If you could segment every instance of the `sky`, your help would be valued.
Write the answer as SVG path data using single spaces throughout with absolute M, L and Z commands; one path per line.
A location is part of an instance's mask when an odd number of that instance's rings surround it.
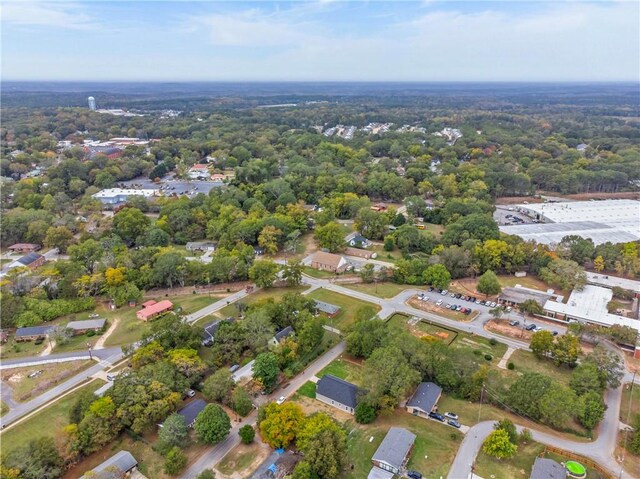
M 282 2 L 128 1 L 124 2 L 3 0 L 0 6 L 1 32 L 1 80 L 150 81 L 539 81 L 640 81 L 640 2 L 634 0 L 585 2 L 577 0 L 537 1 L 511 0 L 507 2 L 471 1 L 343 1 L 325 0 Z

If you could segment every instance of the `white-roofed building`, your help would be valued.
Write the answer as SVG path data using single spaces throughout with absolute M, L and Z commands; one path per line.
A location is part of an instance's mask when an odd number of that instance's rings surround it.
M 104 204 L 114 204 L 125 203 L 131 196 L 141 196 L 148 198 L 158 195 L 158 190 L 154 189 L 135 189 L 109 188 L 111 189 L 106 189 L 92 195 L 95 198 L 99 200 Z
M 567 235 L 576 235 L 586 238 L 591 238 L 596 245 L 608 242 L 621 243 L 640 240 L 640 201 L 632 200 L 606 200 L 602 201 L 582 201 L 553 203 L 523 204 L 515 206 L 518 211 L 541 223 L 501 226 L 500 230 L 507 234 L 519 236 L 525 240 L 534 240 L 539 243 L 550 244 L 557 244 Z
M 548 300 L 544 305 L 544 313 L 547 317 L 561 321 L 569 322 L 574 321 L 608 327 L 616 324 L 633 328 L 640 331 L 640 321 L 633 319 L 609 313 L 607 307 L 608 303 L 613 299 L 613 293 L 611 289 L 601 287 L 587 284 L 582 290 L 574 290 L 569 297 L 567 303 L 563 303 L 552 300 Z

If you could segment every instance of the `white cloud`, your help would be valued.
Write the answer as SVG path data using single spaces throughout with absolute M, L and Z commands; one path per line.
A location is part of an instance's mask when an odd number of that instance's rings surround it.
M 37 26 L 56 27 L 65 29 L 88 30 L 94 28 L 96 24 L 95 19 L 85 12 L 83 7 L 75 3 L 32 2 L 30 1 L 4 1 L 0 12 L 0 18 L 3 24 L 25 26 Z

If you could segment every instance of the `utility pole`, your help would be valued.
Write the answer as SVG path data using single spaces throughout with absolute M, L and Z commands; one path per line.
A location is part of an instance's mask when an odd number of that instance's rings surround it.
M 630 393 L 628 409 L 626 421 L 626 424 L 629 425 L 631 412 L 631 408 L 633 396 L 633 390 L 635 382 L 636 372 L 635 370 L 634 372 L 632 380 L 630 387 Z M 620 471 L 618 478 L 621 479 L 623 471 L 623 468 L 626 450 L 627 445 L 628 431 L 625 431 L 624 439 L 624 443 L 622 453 L 622 463 Z
M 88 351 L 90 356 L 90 360 L 94 359 L 92 357 L 92 350 L 91 343 L 87 342 Z
M 481 387 L 481 391 L 480 404 L 478 416 L 477 424 L 480 422 L 482 406 L 483 402 L 483 396 L 484 386 L 484 382 L 483 382 Z

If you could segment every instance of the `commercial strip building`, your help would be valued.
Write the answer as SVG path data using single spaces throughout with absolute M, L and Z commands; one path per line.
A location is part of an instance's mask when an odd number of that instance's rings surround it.
M 640 331 L 640 321 L 630 318 L 609 313 L 607 307 L 613 296 L 612 289 L 586 284 L 582 290 L 574 290 L 570 295 L 566 303 L 550 300 L 546 301 L 543 307 L 545 317 L 565 322 L 577 321 L 583 323 L 588 323 L 608 327 L 615 325 L 615 324 L 630 327 Z
M 155 189 L 135 189 L 109 188 L 111 189 L 106 189 L 92 195 L 95 198 L 99 200 L 104 204 L 114 205 L 127 202 L 130 197 L 137 196 L 141 196 L 145 198 L 153 197 L 159 195 L 159 190 Z
M 588 283 L 609 288 L 618 287 L 640 294 L 640 281 L 597 273 L 586 272 L 587 280 Z
M 632 200 L 605 200 L 603 201 L 584 201 L 553 203 L 525 204 L 516 205 L 515 209 L 519 212 L 528 216 L 539 223 L 529 224 L 500 226 L 500 230 L 507 234 L 519 236 L 525 240 L 534 240 L 539 243 L 550 244 L 558 244 L 564 236 L 575 235 L 591 239 L 596 245 L 608 242 L 615 243 L 622 243 L 640 240 L 640 201 Z

